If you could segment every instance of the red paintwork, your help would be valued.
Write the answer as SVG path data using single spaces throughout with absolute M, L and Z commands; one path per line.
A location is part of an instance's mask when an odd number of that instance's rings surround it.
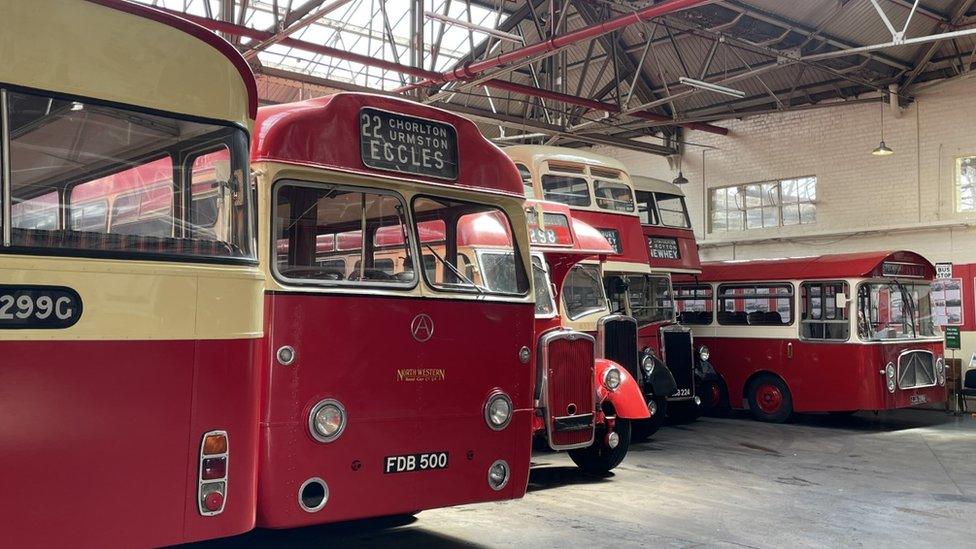
M 250 530 L 254 525 L 257 448 L 258 392 L 254 367 L 259 340 L 171 341 L 0 341 L 0 355 L 6 357 L 0 373 L 0 471 L 5 471 L 0 511 L 6 525 L 3 544 L 11 547 L 158 546 L 231 535 Z M 223 513 L 214 517 L 200 517 L 197 508 L 197 462 L 203 433 L 215 429 L 227 430 L 230 450 L 227 502 Z
M 652 258 L 648 251 L 648 262 L 653 269 L 671 269 L 700 271 L 702 264 L 700 260 L 698 248 L 693 231 L 689 229 L 672 228 L 668 227 L 651 225 L 641 225 L 646 246 L 649 237 L 673 238 L 677 241 L 680 259 L 675 260 L 659 258 Z
M 798 258 L 720 262 L 710 262 L 702 264 L 702 274 L 696 278 L 702 282 L 729 282 L 763 280 L 828 279 L 851 278 L 865 278 L 889 276 L 882 271 L 884 263 L 910 263 L 914 271 L 911 276 L 918 278 L 933 279 L 935 272 L 934 266 L 921 255 L 908 251 L 881 251 L 874 252 L 836 254 Z M 693 280 L 689 277 L 682 280 Z
M 233 64 L 240 74 L 248 94 L 249 116 L 254 119 L 258 110 L 258 96 L 256 84 L 253 73 L 249 65 L 238 50 L 218 35 L 184 17 L 150 7 L 123 0 L 86 0 L 86 1 L 162 23 L 182 31 L 206 43 L 221 53 Z
M 897 389 L 893 395 L 887 391 L 884 375 L 879 373 L 889 361 L 896 362 L 899 354 L 906 349 L 923 349 L 933 351 L 937 357 L 943 355 L 942 342 L 887 343 L 882 344 L 822 343 L 785 339 L 709 337 L 696 334 L 696 342 L 708 346 L 713 356 L 723 357 L 714 366 L 727 385 L 732 408 L 745 408 L 743 401 L 748 382 L 758 373 L 770 373 L 778 376 L 786 382 L 792 397 L 794 410 L 798 412 L 813 412 L 859 410 L 884 410 L 910 406 L 911 395 L 923 395 L 931 402 L 945 401 L 945 388 L 938 385 L 929 388 L 904 390 Z M 787 344 L 793 345 L 793 358 L 788 358 Z
M 638 383 L 625 369 L 615 362 L 605 359 L 596 359 L 595 373 L 598 401 L 609 401 L 613 406 L 617 417 L 627 419 L 645 419 L 650 417 L 649 411 L 639 387 Z M 617 389 L 612 391 L 606 388 L 602 382 L 606 369 L 616 366 L 621 373 L 621 384 Z
M 453 113 L 408 101 L 389 97 L 357 93 L 339 93 L 333 95 L 296 103 L 264 107 L 259 110 L 251 150 L 251 161 L 277 161 L 414 180 L 431 185 L 457 186 L 480 190 L 501 192 L 521 197 L 523 193 L 523 184 L 513 161 L 498 148 L 484 138 L 474 123 Z M 360 146 L 359 110 L 365 106 L 446 123 L 454 126 L 458 135 L 458 181 L 449 181 L 414 175 L 394 174 L 366 167 L 362 162 Z
M 298 358 L 290 367 L 275 363 L 270 350 L 262 361 L 265 389 L 261 427 L 261 468 L 258 495 L 258 525 L 279 528 L 409 512 L 464 503 L 515 498 L 524 494 L 527 481 L 533 408 L 533 364 L 522 364 L 517 356 L 522 345 L 530 345 L 533 305 L 433 299 L 273 293 L 265 297 L 269 349 L 292 344 Z M 318 443 L 309 435 L 308 418 L 313 404 L 327 397 L 338 399 L 347 408 L 348 424 L 342 436 L 329 444 Z M 449 466 L 446 470 L 383 474 L 385 456 L 448 450 Z M 487 427 L 483 414 L 484 403 L 496 387 L 506 391 L 517 408 L 510 426 L 496 433 Z M 307 513 L 298 506 L 298 489 L 303 481 L 316 475 L 327 481 L 331 493 L 327 505 L 318 513 Z M 495 459 L 507 460 L 514 476 L 502 491 L 493 492 L 487 484 L 487 469 Z M 419 313 L 429 314 L 435 325 L 434 336 L 422 344 L 411 338 L 411 320 Z M 442 381 L 400 381 L 397 370 L 407 368 L 444 369 Z M 459 361 L 459 347 L 470 345 L 472 334 L 478 334 L 477 350 Z
M 771 414 L 778 412 L 783 406 L 784 396 L 779 388 L 769 383 L 762 383 L 756 389 L 756 399 L 757 405 L 764 413 Z
M 558 253 L 571 253 L 575 255 L 604 255 L 611 254 L 615 251 L 608 241 L 594 228 L 576 217 L 568 206 L 557 202 L 538 200 L 526 200 L 527 211 L 537 210 L 547 214 L 555 214 L 563 217 L 569 222 L 564 226 L 555 226 L 549 225 L 545 228 L 555 230 L 557 243 L 548 244 L 536 243 L 531 247 L 535 250 Z M 531 213 L 528 217 L 528 227 L 530 231 L 538 228 L 538 217 Z

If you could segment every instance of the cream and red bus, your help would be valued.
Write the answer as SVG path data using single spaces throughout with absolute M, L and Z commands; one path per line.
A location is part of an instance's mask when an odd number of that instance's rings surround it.
M 154 9 L 114 0 L 0 0 L 0 47 L 5 54 L 0 70 L 0 257 L 0 470 L 4 471 L 0 500 L 8 546 L 160 546 L 240 533 L 254 526 L 260 394 L 255 367 L 262 334 L 261 271 L 257 268 L 251 195 L 247 190 L 248 134 L 258 107 L 254 81 L 247 64 L 231 46 L 212 33 Z
M 298 103 L 265 107 L 258 112 L 251 158 L 259 203 L 259 255 L 265 275 L 266 349 L 259 366 L 263 380 L 257 525 L 279 528 L 415 512 L 436 507 L 522 497 L 527 485 L 533 414 L 533 300 L 528 240 L 520 176 L 511 161 L 466 119 L 441 110 L 402 100 L 364 94 L 344 93 Z M 488 219 L 504 236 L 506 254 L 494 266 L 511 273 L 511 284 L 503 288 L 479 283 L 472 274 L 466 233 L 476 219 Z
M 640 223 L 640 215 L 632 181 L 625 166 L 614 159 L 582 150 L 542 146 L 512 146 L 504 150 L 516 163 L 522 175 L 527 196 L 567 204 L 576 218 L 599 230 L 616 250 L 597 263 L 582 263 L 575 268 L 584 275 L 595 270 L 610 301 L 596 335 L 608 352 L 605 357 L 624 365 L 633 376 L 640 379 L 652 416 L 648 421 L 634 422 L 633 435 L 636 440 L 645 439 L 659 428 L 666 414 L 682 419 L 698 416 L 700 403 L 696 393 L 695 370 L 708 361 L 694 347 L 690 330 L 676 323 L 671 291 L 672 265 L 652 265 L 647 240 Z
M 923 256 L 907 251 L 838 254 L 798 258 L 705 263 L 698 279 L 686 277 L 675 284 L 677 307 L 684 323 L 693 327 L 697 339 L 724 357 L 716 367 L 728 390 L 725 400 L 735 409 L 748 408 L 756 420 L 784 422 L 795 412 L 829 412 L 844 413 L 866 410 L 878 411 L 946 401 L 946 374 L 942 337 L 934 321 L 931 285 L 936 270 Z

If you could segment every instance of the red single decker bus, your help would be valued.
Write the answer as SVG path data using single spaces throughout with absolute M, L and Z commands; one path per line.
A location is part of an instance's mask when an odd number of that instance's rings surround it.
M 785 422 L 793 412 L 852 412 L 860 410 L 884 410 L 945 401 L 946 376 L 942 337 L 934 322 L 930 291 L 935 269 L 923 256 L 907 251 L 838 254 L 801 258 L 705 263 L 698 279 L 686 277 L 676 284 L 677 306 L 684 323 L 693 326 L 697 338 L 724 356 L 716 368 L 728 390 L 725 400 L 735 408 L 748 408 L 757 420 Z
M 408 101 L 364 94 L 344 93 L 303 102 L 261 108 L 256 122 L 251 157 L 258 195 L 260 256 L 266 279 L 263 383 L 257 525 L 279 528 L 415 512 L 436 507 L 522 497 L 527 485 L 533 414 L 533 301 L 528 240 L 520 176 L 511 161 L 481 135 L 475 124 L 454 114 Z M 485 284 L 469 242 L 474 229 L 498 232 L 497 246 L 505 252 L 494 259 L 490 268 L 508 273 L 507 285 Z

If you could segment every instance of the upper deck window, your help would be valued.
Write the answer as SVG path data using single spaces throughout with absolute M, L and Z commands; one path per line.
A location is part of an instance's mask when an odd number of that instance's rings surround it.
M 545 199 L 565 204 L 571 206 L 579 206 L 583 207 L 590 206 L 591 202 L 589 186 L 587 180 L 581 177 L 577 177 L 552 174 L 546 174 L 541 176 L 542 188 Z
M 711 286 L 707 284 L 699 285 L 676 285 L 674 288 L 676 307 L 679 322 L 684 324 L 707 325 L 712 323 L 713 311 L 713 291 Z
M 654 193 L 661 224 L 667 227 L 680 228 L 691 228 L 684 196 L 665 193 Z
M 250 193 L 246 191 L 247 143 L 243 130 L 40 94 L 5 91 L 8 101 L 7 118 L 10 146 L 10 181 L 4 181 L 10 196 L 9 240 L 3 244 L 38 253 L 114 256 L 132 254 L 158 259 L 207 258 L 213 260 L 254 258 Z M 211 199 L 204 214 L 196 199 L 202 195 Z
M 532 199 L 536 198 L 533 184 L 531 171 L 524 165 L 519 163 L 515 165 L 519 171 L 521 179 L 523 183 L 524 194 L 527 199 Z
M 314 185 L 288 181 L 279 183 L 275 190 L 273 238 L 279 243 L 275 271 L 285 279 L 301 282 L 314 282 L 337 286 L 413 287 L 416 278 L 403 202 L 398 195 L 384 191 L 325 185 Z M 338 243 L 335 249 L 325 243 L 333 240 Z
M 515 247 L 511 222 L 505 213 L 498 208 L 489 205 L 457 201 L 436 197 L 420 196 L 413 200 L 413 216 L 419 233 L 423 234 L 423 227 L 435 224 L 443 227 L 443 238 L 438 242 L 429 241 L 422 236 L 420 240 L 421 252 L 433 256 L 437 268 L 432 273 L 425 269 L 425 278 L 428 285 L 439 290 L 469 293 L 503 295 L 527 295 L 529 288 L 529 280 Z M 491 252 L 480 258 L 480 271 L 476 274 L 470 262 L 472 248 L 481 245 L 482 240 L 488 240 Z
M 731 325 L 787 326 L 793 323 L 793 288 L 792 284 L 728 284 L 719 286 L 717 321 L 720 325 Z
M 608 181 L 600 179 L 596 179 L 593 183 L 594 187 L 594 193 L 598 207 L 609 211 L 632 213 L 635 208 L 635 203 L 632 189 L 627 185 L 621 182 Z
M 562 298 L 567 315 L 572 321 L 589 314 L 609 312 L 602 279 L 598 265 L 588 264 L 578 264 L 573 267 L 568 274 L 563 284 Z

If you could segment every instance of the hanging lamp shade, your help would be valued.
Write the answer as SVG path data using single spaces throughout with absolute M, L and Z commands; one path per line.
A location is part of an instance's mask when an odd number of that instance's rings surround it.
M 893 150 L 887 146 L 883 139 L 878 146 L 874 149 L 871 154 L 875 156 L 888 156 L 893 154 Z
M 672 182 L 673 184 L 678 185 L 683 185 L 689 183 L 689 180 L 685 177 L 684 177 L 682 172 L 679 169 L 679 173 L 677 176 Z

